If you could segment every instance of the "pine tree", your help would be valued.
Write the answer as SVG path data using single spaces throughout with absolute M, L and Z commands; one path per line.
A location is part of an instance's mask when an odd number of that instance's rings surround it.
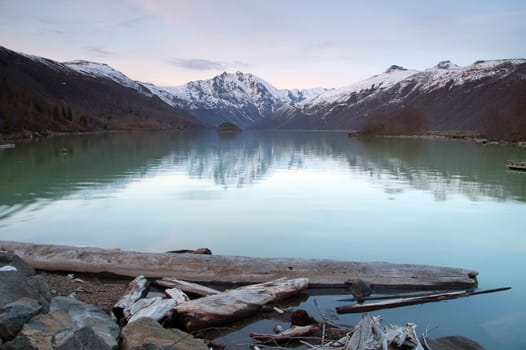
M 55 104 L 55 108 L 54 106 L 52 114 L 54 120 L 58 120 L 60 116 L 59 113 L 58 107 Z

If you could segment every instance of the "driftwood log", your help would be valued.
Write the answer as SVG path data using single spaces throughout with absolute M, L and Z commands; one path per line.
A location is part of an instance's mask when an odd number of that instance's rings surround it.
M 504 287 L 502 288 L 473 291 L 459 291 L 435 294 L 425 296 L 405 298 L 398 299 L 380 302 L 361 304 L 355 304 L 338 307 L 336 309 L 337 313 L 343 314 L 346 313 L 352 313 L 365 312 L 383 309 L 400 307 L 440 301 L 483 294 L 493 293 L 512 289 L 509 287 Z
M 201 296 L 205 296 L 212 295 L 220 293 L 220 292 L 214 289 L 198 284 L 176 279 L 172 278 L 164 277 L 160 280 L 156 280 L 155 283 L 156 284 L 163 287 L 174 288 L 178 288 L 184 292 L 191 293 Z
M 130 323 L 142 317 L 147 317 L 159 321 L 167 316 L 171 311 L 178 303 L 176 300 L 170 298 L 166 299 L 158 297 L 148 298 L 141 299 L 135 303 L 132 307 L 130 311 L 130 316 L 127 321 Z
M 303 326 L 293 326 L 276 334 L 250 333 L 249 336 L 254 339 L 260 341 L 264 343 L 273 342 L 280 342 L 292 340 L 297 340 L 303 337 L 307 336 L 320 330 L 320 326 L 314 324 L 313 325 Z
M 114 306 L 113 305 L 112 312 L 120 321 L 123 317 L 127 319 L 131 317 L 130 310 L 135 303 L 142 298 L 148 293 L 149 282 L 142 274 L 130 282 L 124 294 Z
M 169 296 L 170 298 L 175 300 L 179 304 L 190 300 L 189 298 L 181 289 L 177 288 L 168 288 L 164 290 L 165 294 Z
M 236 289 L 230 290 L 217 294 L 189 301 L 174 307 L 174 318 L 180 321 L 182 321 L 187 331 L 193 331 L 213 326 L 218 326 L 235 320 L 240 319 L 260 310 L 262 306 L 270 302 L 275 302 L 286 298 L 296 294 L 308 287 L 308 279 L 304 278 L 292 279 L 287 279 L 283 278 L 274 281 L 241 287 Z
M 393 264 L 378 262 L 369 263 L 336 261 L 332 260 L 276 259 L 191 254 L 145 253 L 84 247 L 33 244 L 7 241 L 0 241 L 0 247 L 18 255 L 35 268 L 48 271 L 58 271 L 104 273 L 133 277 L 141 274 L 147 277 L 156 278 L 167 276 L 176 276 L 180 279 L 201 283 L 240 284 L 258 283 L 284 277 L 291 278 L 308 277 L 312 287 L 344 287 L 347 281 L 359 279 L 364 281 L 372 287 L 406 288 L 417 289 L 466 289 L 474 287 L 476 272 L 471 270 L 423 265 Z

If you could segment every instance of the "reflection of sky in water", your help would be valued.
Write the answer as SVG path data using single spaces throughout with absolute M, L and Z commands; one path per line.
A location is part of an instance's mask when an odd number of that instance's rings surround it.
M 210 136 L 180 141 L 176 138 L 134 139 L 87 139 L 88 146 L 79 149 L 69 158 L 45 157 L 45 144 L 36 149 L 20 147 L 19 172 L 3 157 L 0 172 L 0 239 L 158 251 L 182 248 L 209 247 L 217 254 L 275 257 L 294 257 L 432 264 L 466 267 L 480 271 L 480 285 L 483 289 L 512 285 L 511 292 L 406 308 L 381 312 L 387 323 L 416 322 L 421 332 L 433 327 L 432 336 L 460 334 L 473 338 L 490 348 L 525 349 L 520 330 L 526 328 L 525 304 L 522 298 L 526 291 L 522 268 L 526 262 L 526 244 L 521 221 L 526 213 L 526 174 L 509 173 L 502 168 L 503 159 L 526 156 L 525 151 L 515 148 L 485 148 L 479 145 L 418 140 L 362 142 L 337 134 L 281 134 L 277 137 L 250 135 L 226 141 Z M 319 296 L 319 301 L 333 310 L 337 296 Z M 344 323 L 353 323 L 358 315 L 339 316 Z M 129 153 L 128 142 L 138 142 Z M 312 298 L 304 306 L 312 309 Z

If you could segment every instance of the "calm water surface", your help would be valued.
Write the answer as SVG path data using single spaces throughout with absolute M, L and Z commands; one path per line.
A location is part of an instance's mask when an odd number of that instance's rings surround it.
M 437 140 L 373 139 L 351 139 L 341 133 L 244 132 L 236 137 L 222 138 L 211 131 L 193 135 L 164 133 L 148 134 L 123 134 L 64 137 L 19 145 L 13 150 L 0 150 L 0 239 L 32 242 L 111 247 L 149 251 L 163 251 L 171 249 L 209 247 L 216 254 L 268 257 L 292 257 L 448 265 L 479 270 L 480 288 L 512 286 L 512 291 L 445 302 L 381 311 L 386 323 L 416 322 L 420 333 L 427 328 L 431 337 L 462 335 L 475 339 L 489 349 L 525 349 L 526 309 L 526 286 L 524 269 L 526 265 L 526 173 L 506 170 L 503 165 L 506 159 L 526 159 L 526 149 L 511 146 L 479 145 L 474 143 Z M 333 311 L 340 296 L 314 296 L 298 302 L 316 315 L 315 301 L 340 324 L 354 324 L 358 315 L 335 316 Z M 269 332 L 275 323 L 259 320 L 256 326 Z

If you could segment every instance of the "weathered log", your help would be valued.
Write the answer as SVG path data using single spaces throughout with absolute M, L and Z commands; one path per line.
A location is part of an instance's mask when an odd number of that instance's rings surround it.
M 169 288 L 165 290 L 165 294 L 167 294 L 170 298 L 175 300 L 179 304 L 190 300 L 189 298 L 181 289 L 177 288 Z
M 160 286 L 172 288 L 176 288 L 180 289 L 185 292 L 195 294 L 201 296 L 205 296 L 212 295 L 220 293 L 220 292 L 214 289 L 198 284 L 171 278 L 165 277 L 160 280 L 156 280 L 155 283 Z
M 336 261 L 332 260 L 273 259 L 190 254 L 144 253 L 128 251 L 119 251 L 96 248 L 33 244 L 7 241 L 0 241 L 0 247 L 15 253 L 35 268 L 48 271 L 63 271 L 101 273 L 106 272 L 118 275 L 135 277 L 140 274 L 153 278 L 174 275 L 181 279 L 199 283 L 207 283 L 248 284 L 271 280 L 282 277 L 292 278 L 309 277 L 310 285 L 316 287 L 344 287 L 346 282 L 351 279 L 361 279 L 373 287 L 428 289 L 473 288 L 477 272 L 463 269 L 422 265 L 392 264 L 380 262 L 370 263 Z
M 129 324 L 142 317 L 146 317 L 151 318 L 158 321 L 166 317 L 171 311 L 178 303 L 176 300 L 169 298 L 170 299 L 165 299 L 158 297 L 147 299 L 141 299 L 135 303 L 132 307 L 130 311 L 130 316 L 128 319 Z
M 115 316 L 119 320 L 126 316 L 126 314 L 133 304 L 145 296 L 148 292 L 148 288 L 149 282 L 142 274 L 130 282 L 124 294 L 117 303 L 113 306 L 112 311 Z
M 261 309 L 263 305 L 284 299 L 298 293 L 302 290 L 308 287 L 308 279 L 304 278 L 294 279 L 290 280 L 283 278 L 277 280 L 238 288 L 202 298 L 189 301 L 176 306 L 174 309 L 174 317 L 183 322 L 187 331 L 192 331 L 213 326 L 219 326 L 247 316 Z
M 496 289 L 473 291 L 459 291 L 429 295 L 420 297 L 405 298 L 380 302 L 364 304 L 356 304 L 337 307 L 336 310 L 338 314 L 365 312 L 383 309 L 427 303 L 453 299 L 470 296 L 504 291 L 511 289 L 511 287 L 505 287 Z
M 438 291 L 415 292 L 400 293 L 392 294 L 375 295 L 359 298 L 345 298 L 336 300 L 339 302 L 351 302 L 356 301 L 358 302 L 374 300 L 384 300 L 397 299 L 415 297 L 421 297 L 426 296 L 443 293 L 447 293 L 452 291 L 436 290 Z
M 320 330 L 320 326 L 312 324 L 314 325 L 302 326 L 294 326 L 277 334 L 250 333 L 249 336 L 252 338 L 265 343 L 268 342 L 279 342 L 286 341 L 294 339 L 299 339 L 306 336 L 310 335 Z

